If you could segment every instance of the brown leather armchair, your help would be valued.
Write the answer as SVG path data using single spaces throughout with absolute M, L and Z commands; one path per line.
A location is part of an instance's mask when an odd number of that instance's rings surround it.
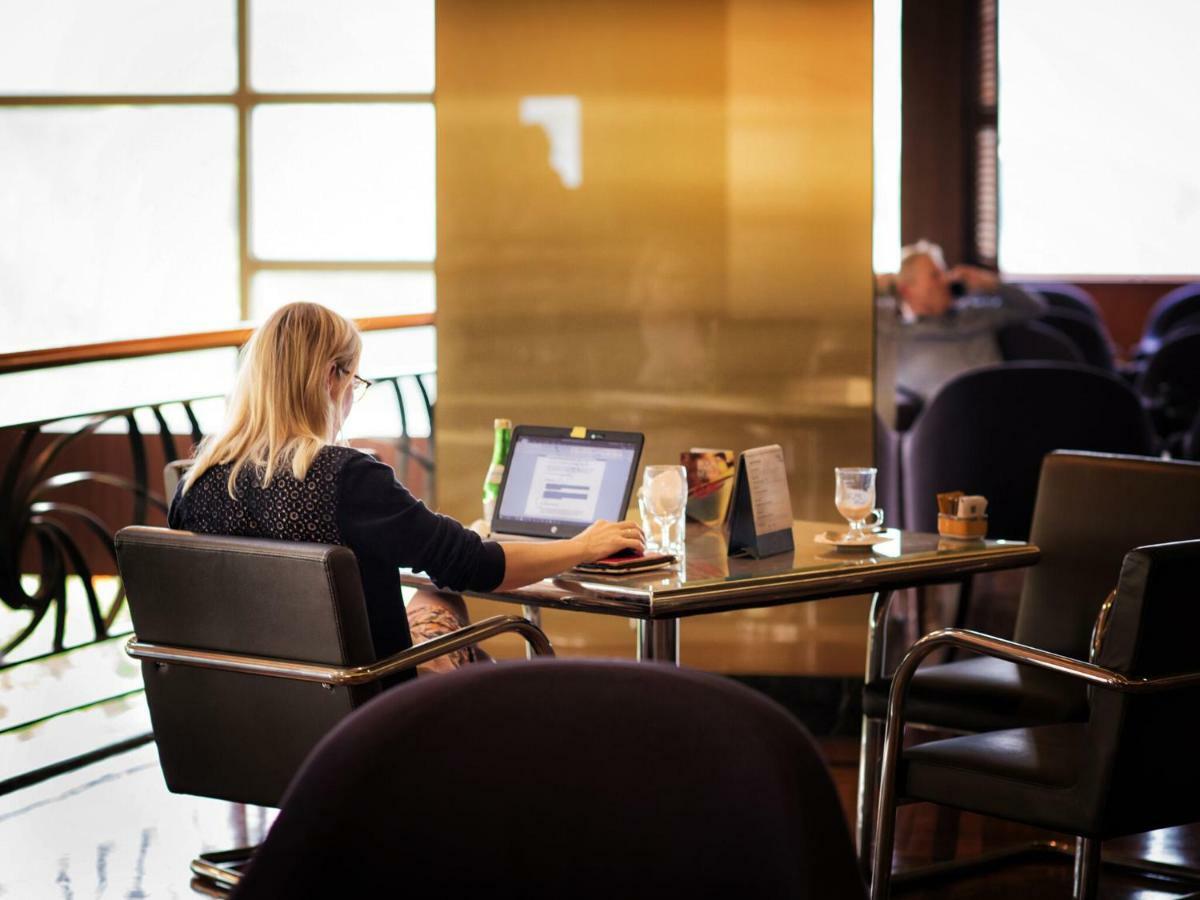
M 493 617 L 379 660 L 374 655 L 356 559 L 348 547 L 197 534 L 160 528 L 128 527 L 116 534 L 116 550 L 136 634 L 127 644 L 128 655 L 140 660 L 161 767 L 170 791 L 266 806 L 278 806 L 286 786 L 315 744 L 343 718 L 378 694 L 383 686 L 413 675 L 418 665 L 501 633 L 518 632 L 538 655 L 554 655 L 546 636 L 525 618 L 509 615 Z M 196 874 L 230 886 L 238 880 L 236 864 L 249 858 L 254 848 L 203 855 L 191 864 Z

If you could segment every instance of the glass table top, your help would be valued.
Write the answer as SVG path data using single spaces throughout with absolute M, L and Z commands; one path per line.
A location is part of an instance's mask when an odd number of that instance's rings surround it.
M 689 523 L 685 555 L 669 568 L 633 575 L 596 575 L 568 572 L 535 585 L 504 593 L 478 592 L 479 596 L 531 605 L 569 608 L 644 618 L 669 617 L 893 589 L 954 580 L 978 572 L 1031 565 L 1038 560 L 1039 548 L 1024 542 L 1001 540 L 959 540 L 892 529 L 879 532 L 886 540 L 868 549 L 847 550 L 815 542 L 818 535 L 844 532 L 844 524 L 798 521 L 793 524 L 794 551 L 762 559 L 729 558 L 723 531 Z M 405 584 L 427 586 L 429 581 L 421 576 L 404 575 Z

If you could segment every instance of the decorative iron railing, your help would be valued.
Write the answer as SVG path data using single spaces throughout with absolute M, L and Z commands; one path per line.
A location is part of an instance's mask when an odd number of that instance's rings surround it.
M 52 651 L 64 650 L 69 577 L 78 576 L 88 608 L 93 642 L 111 637 L 125 600 L 121 587 L 107 602 L 96 589 L 96 573 L 117 574 L 113 534 L 126 524 L 147 524 L 152 510 L 165 515 L 167 507 L 157 466 L 152 474 L 150 446 L 157 439 L 164 463 L 179 459 L 204 437 L 195 404 L 215 398 L 194 398 L 167 403 L 108 410 L 95 413 L 0 428 L 0 602 L 11 611 L 28 611 L 29 619 L 8 633 L 0 632 L 0 663 L 33 634 L 48 616 L 53 616 Z M 435 374 L 407 374 L 374 378 L 378 388 L 389 388 L 399 408 L 400 435 L 380 439 L 393 443 L 396 469 L 405 474 L 414 464 L 423 475 L 423 492 L 433 503 Z M 129 473 L 63 463 L 68 450 L 97 435 L 105 425 L 122 421 L 126 427 Z M 113 514 L 117 504 L 100 503 L 102 510 L 62 497 L 65 489 L 94 485 L 114 490 L 132 500 L 130 515 Z M 166 413 L 172 413 L 181 408 L 191 434 L 173 434 Z M 102 549 L 99 560 L 85 546 L 80 536 L 91 534 Z M 158 436 L 142 430 L 138 415 L 153 417 Z M 423 441 L 413 436 L 413 423 L 429 424 L 429 436 Z M 181 454 L 180 437 L 191 438 Z M 423 407 L 423 417 L 417 415 L 414 402 Z

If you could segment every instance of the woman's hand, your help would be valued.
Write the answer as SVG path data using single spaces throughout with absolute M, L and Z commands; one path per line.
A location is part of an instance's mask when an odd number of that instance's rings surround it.
M 505 576 L 498 590 L 506 591 L 537 582 L 544 578 L 555 575 L 581 563 L 590 562 L 610 556 L 622 550 L 630 549 L 638 553 L 644 552 L 645 540 L 641 528 L 633 522 L 609 522 L 600 520 L 572 539 L 560 541 L 500 543 L 505 555 Z
M 622 550 L 629 549 L 641 554 L 645 547 L 645 538 L 641 528 L 632 521 L 612 522 L 599 520 L 571 540 L 578 544 L 580 557 L 579 562 L 590 562 L 610 556 Z

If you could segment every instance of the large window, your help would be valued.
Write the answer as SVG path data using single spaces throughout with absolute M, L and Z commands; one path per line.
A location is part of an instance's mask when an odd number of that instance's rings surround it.
M 0 0 L 0 311 L 0 352 L 221 328 L 260 319 L 285 302 L 314 299 L 353 317 L 428 312 L 435 308 L 434 0 L 206 0 L 200 3 L 156 0 L 55 0 L 45 3 Z M 86 374 L 51 369 L 0 378 L 0 423 L 225 391 L 232 377 L 231 352 L 205 351 L 184 356 L 88 365 Z M 367 335 L 364 369 L 381 375 L 435 368 L 433 328 Z
M 895 272 L 899 269 L 901 240 L 900 216 L 901 114 L 901 0 L 874 0 L 873 83 L 873 267 L 875 272 Z
M 0 0 L 0 286 L 5 328 L 0 329 L 0 352 L 221 327 L 261 317 L 282 302 L 311 297 L 354 316 L 433 310 L 435 237 L 433 0 L 208 0 L 199 4 L 148 0 L 58 0 L 46 3 Z
M 1000 263 L 1005 271 L 1024 274 L 1194 276 L 1200 273 L 1200 124 L 1196 46 L 1200 31 L 1200 4 L 1192 0 L 1157 0 L 1151 3 L 1131 3 L 1126 0 L 1002 0 L 999 21 L 1000 111 Z

